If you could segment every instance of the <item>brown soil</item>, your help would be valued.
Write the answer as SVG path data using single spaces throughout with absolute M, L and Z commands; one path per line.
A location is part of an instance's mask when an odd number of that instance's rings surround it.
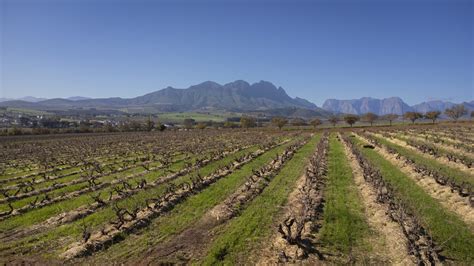
M 428 140 L 426 140 L 422 137 L 417 136 L 411 133 L 409 137 L 419 141 L 422 141 L 441 149 L 443 149 L 457 154 L 461 154 L 465 156 L 472 158 L 470 159 L 474 158 L 474 154 L 452 146 L 446 145 L 448 144 L 436 143 L 435 142 Z
M 280 158 L 269 163 L 269 167 L 265 168 L 265 173 L 258 178 L 250 185 L 249 181 L 242 185 L 231 195 L 225 200 L 210 210 L 193 225 L 189 227 L 178 235 L 164 243 L 150 249 L 142 257 L 143 259 L 137 263 L 142 264 L 153 265 L 158 263 L 185 264 L 191 263 L 203 257 L 210 244 L 212 243 L 219 227 L 235 216 L 240 206 L 250 201 L 262 191 L 256 192 L 255 188 L 260 184 L 268 182 L 263 178 L 278 170 L 283 166 L 284 162 L 288 161 L 291 157 L 284 159 Z
M 447 186 L 443 186 L 439 184 L 431 177 L 423 175 L 414 171 L 413 166 L 407 164 L 401 160 L 396 158 L 396 156 L 388 153 L 385 149 L 377 147 L 374 149 L 387 160 L 402 171 L 406 175 L 413 180 L 427 193 L 432 197 L 438 200 L 443 207 L 451 212 L 455 213 L 457 216 L 469 226 L 471 230 L 474 230 L 474 209 L 470 207 L 470 205 L 468 197 L 462 197 L 458 194 L 454 192 Z M 356 135 L 360 138 L 364 139 L 361 135 Z
M 195 224 L 180 234 L 164 244 L 157 247 L 150 248 L 143 256 L 144 259 L 138 262 L 138 264 L 147 264 L 147 265 L 159 263 L 164 263 L 179 264 L 188 263 L 197 258 L 201 257 L 210 243 L 211 243 L 214 238 L 215 231 L 213 230 L 219 225 L 224 223 L 227 219 L 218 219 L 209 212 L 208 212 Z
M 295 245 L 290 246 L 287 243 L 276 230 L 278 225 L 274 223 L 274 233 L 265 244 L 265 246 L 258 251 L 258 254 L 253 254 L 254 258 L 251 260 L 256 262 L 255 265 L 275 265 L 279 263 L 279 257 L 278 259 L 279 252 L 283 251 L 287 254 L 294 257 L 298 251 L 298 247 Z M 289 216 L 298 217 L 302 216 L 303 209 L 304 207 L 301 200 L 301 192 L 300 190 L 305 184 L 306 175 L 302 175 L 298 180 L 294 189 L 289 195 L 287 203 L 282 211 L 283 214 L 279 217 L 287 217 Z M 322 264 L 316 255 L 317 254 L 309 254 L 309 258 L 305 259 L 304 264 Z M 302 235 L 307 237 L 311 235 L 309 224 L 303 229 Z
M 69 223 L 93 213 L 104 206 L 95 202 L 91 204 L 81 206 L 73 210 L 61 213 L 51 217 L 41 223 L 30 226 L 29 227 L 11 231 L 4 234 L 0 234 L 0 241 L 14 241 L 19 238 L 34 234 L 63 224 Z M 160 177 L 154 181 L 146 185 L 142 188 L 133 188 L 125 190 L 129 195 L 134 194 L 140 191 L 154 187 L 170 181 L 178 177 L 197 169 L 197 166 L 191 166 L 180 170 L 179 172 Z M 127 197 L 127 195 L 120 195 L 114 194 L 110 200 L 103 200 L 107 205 Z M 245 149 L 249 147 L 242 147 L 233 151 L 227 151 L 222 154 L 225 155 L 232 154 L 240 150 Z M 77 190 L 63 197 L 73 198 L 79 195 Z M 125 179 L 143 175 L 146 172 L 126 176 Z M 120 183 L 120 180 L 115 180 L 110 183 L 115 184 Z M 263 150 L 257 150 L 256 153 L 260 154 L 264 152 Z M 289 141 L 286 140 L 278 145 L 281 145 Z M 157 167 L 153 169 L 158 169 L 162 167 Z M 212 160 L 216 160 L 219 158 L 215 158 Z M 100 189 L 98 192 L 101 193 Z
M 403 147 L 412 151 L 414 151 L 423 156 L 430 159 L 433 159 L 450 167 L 452 167 L 458 169 L 467 173 L 474 176 L 474 168 L 469 168 L 463 164 L 449 161 L 447 158 L 443 157 L 435 157 L 431 155 L 427 154 L 425 154 L 421 152 L 415 148 L 407 144 L 405 141 L 397 139 L 392 139 L 386 138 L 381 135 L 377 133 L 368 133 L 375 135 L 375 136 L 383 138 L 393 143 Z
M 363 172 L 356 159 L 348 147 L 344 144 L 344 150 L 352 168 L 355 183 L 359 190 L 365 209 L 367 220 L 371 228 L 377 232 L 377 236 L 374 236 L 374 245 L 372 245 L 375 255 L 378 257 L 386 258 L 388 263 L 394 265 L 414 265 L 414 258 L 407 254 L 407 241 L 399 225 L 388 217 L 388 208 L 385 206 L 377 202 L 377 193 L 364 179 Z

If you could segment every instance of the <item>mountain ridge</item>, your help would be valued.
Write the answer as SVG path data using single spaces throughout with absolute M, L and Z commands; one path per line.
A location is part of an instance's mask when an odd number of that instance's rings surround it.
M 424 102 L 410 106 L 403 101 L 400 97 L 391 97 L 379 99 L 368 97 L 363 97 L 358 99 L 341 100 L 335 99 L 328 99 L 323 103 L 322 108 L 327 111 L 335 113 L 343 113 L 360 115 L 369 112 L 379 115 L 384 115 L 393 113 L 396 114 L 401 115 L 406 112 L 414 111 L 424 113 L 431 111 L 443 111 L 457 104 L 450 102 L 437 100 Z M 459 103 L 464 105 L 469 112 L 474 110 L 474 100 L 470 102 Z
M 49 99 L 32 104 L 31 102 L 23 104 L 21 100 L 1 102 L 0 106 L 25 107 L 31 108 L 44 109 L 67 108 L 71 109 L 78 108 L 113 108 L 144 107 L 153 108 L 160 111 L 224 110 L 242 111 L 257 110 L 263 110 L 288 107 L 305 108 L 313 110 L 322 110 L 314 104 L 302 98 L 291 98 L 282 87 L 277 87 L 269 81 L 262 81 L 251 84 L 242 80 L 238 80 L 222 85 L 212 81 L 207 81 L 184 89 L 180 89 L 169 87 L 140 96 L 132 98 L 121 98 L 117 97 L 111 98 L 85 99 L 65 99 L 61 98 Z
M 306 99 L 298 97 L 291 98 L 282 87 L 277 87 L 272 82 L 262 80 L 251 84 L 243 80 L 236 80 L 222 85 L 213 81 L 207 81 L 184 88 L 175 88 L 170 86 L 144 95 L 131 98 L 112 97 L 108 98 L 90 98 L 79 96 L 60 98 L 47 99 L 28 96 L 18 99 L 12 99 L 0 98 L 0 106 L 48 110 L 101 109 L 135 111 L 146 110 L 150 112 L 183 112 L 200 110 L 244 112 L 251 112 L 269 110 L 278 110 L 276 112 L 292 110 L 291 108 L 311 110 L 321 114 L 335 113 L 360 115 L 369 112 L 381 115 L 392 113 L 400 115 L 409 111 L 415 111 L 423 113 L 430 111 L 443 111 L 456 103 L 445 101 L 428 101 L 410 106 L 399 97 L 391 97 L 379 99 L 370 97 L 343 100 L 335 99 L 327 99 L 321 108 Z M 474 101 L 461 103 L 470 111 L 474 110 Z

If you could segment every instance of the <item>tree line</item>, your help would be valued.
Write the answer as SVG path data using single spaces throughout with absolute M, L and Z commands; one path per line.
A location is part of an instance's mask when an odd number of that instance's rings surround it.
M 341 117 L 334 115 L 328 118 L 328 122 L 335 127 L 342 120 L 352 127 L 355 123 L 359 121 L 368 123 L 372 126 L 378 120 L 388 121 L 390 125 L 401 116 L 397 114 L 387 114 L 382 116 L 369 112 L 368 113 L 361 115 L 348 114 Z M 414 124 L 418 120 L 423 118 L 431 120 L 433 124 L 438 120 L 442 113 L 439 111 L 430 111 L 423 114 L 419 112 L 407 112 L 402 115 L 403 119 L 410 121 Z M 456 105 L 445 110 L 443 113 L 455 121 L 457 121 L 463 116 L 467 114 L 468 112 L 464 105 Z M 314 119 L 307 123 L 302 119 L 293 119 L 291 122 L 293 126 L 304 125 L 311 125 L 315 128 L 323 123 L 321 119 Z M 288 119 L 283 117 L 274 117 L 271 121 L 272 125 L 280 129 L 290 122 Z M 474 119 L 474 111 L 473 110 L 470 115 Z
M 159 122 L 153 121 L 150 116 L 145 121 L 131 120 L 101 123 L 85 120 L 78 122 L 67 122 L 60 120 L 57 116 L 52 118 L 43 118 L 29 130 L 15 127 L 8 129 L 1 130 L 0 135 L 44 134 L 57 133 L 77 133 L 100 132 L 118 132 L 141 131 L 162 131 L 166 129 L 165 125 Z M 186 129 L 204 129 L 209 127 L 216 128 L 246 128 L 259 127 L 263 126 L 263 122 L 254 117 L 245 115 L 236 119 L 230 119 L 224 122 L 207 121 L 205 122 L 198 122 L 190 118 L 184 119 L 181 126 Z M 388 114 L 381 116 L 370 112 L 362 115 L 349 114 L 342 116 L 333 115 L 326 120 L 334 127 L 342 120 L 352 127 L 356 123 L 360 121 L 368 123 L 372 126 L 376 121 L 381 120 L 388 121 L 391 127 L 393 121 L 397 120 L 400 116 L 396 114 Z M 296 126 L 311 126 L 315 128 L 324 123 L 321 119 L 317 118 L 307 121 L 301 118 L 297 118 L 289 119 L 285 117 L 277 116 L 270 120 L 271 125 L 280 129 L 287 125 Z M 419 112 L 407 112 L 402 115 L 403 119 L 410 121 L 414 124 L 418 120 L 423 118 L 431 120 L 433 124 L 438 120 L 442 113 L 439 111 L 430 111 L 423 114 Z M 455 121 L 468 113 L 464 105 L 456 105 L 445 110 L 444 114 Z M 27 119 L 20 118 L 21 124 L 28 124 Z M 474 110 L 470 114 L 471 118 L 474 118 Z

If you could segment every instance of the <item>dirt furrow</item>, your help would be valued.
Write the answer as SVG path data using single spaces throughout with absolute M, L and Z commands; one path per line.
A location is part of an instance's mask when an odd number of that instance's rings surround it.
M 0 179 L 0 184 L 5 183 L 17 181 L 21 181 L 25 179 L 32 179 L 31 182 L 33 184 L 37 184 L 70 176 L 76 174 L 80 173 L 83 171 L 82 169 L 76 170 L 66 174 L 62 174 L 54 176 L 48 176 L 49 173 L 54 173 L 66 170 L 77 167 L 81 167 L 86 164 L 81 162 L 77 164 L 65 167 L 60 167 L 50 170 L 38 172 L 29 173 L 25 175 L 10 178 Z M 116 165 L 121 164 L 135 162 L 140 162 L 140 164 L 127 166 L 117 169 L 117 171 L 126 170 L 132 167 L 138 167 L 144 163 L 150 163 L 155 161 L 153 160 L 148 160 L 148 162 L 143 162 L 142 158 L 146 160 L 147 156 L 138 156 L 133 159 L 127 159 L 102 163 L 100 163 L 100 167 L 103 168 L 112 167 Z M 15 186 L 11 186 L 6 189 L 15 189 Z M 41 177 L 43 178 L 36 178 Z
M 149 183 L 143 182 L 134 187 L 120 183 L 124 186 L 119 190 L 115 190 L 111 192 L 118 192 L 115 194 L 111 193 L 109 199 L 101 199 L 100 195 L 94 196 L 95 202 L 87 205 L 81 206 L 73 210 L 59 214 L 49 218 L 43 222 L 24 229 L 12 231 L 0 236 L 0 240 L 5 241 L 13 240 L 24 236 L 48 229 L 53 227 L 72 222 L 85 217 L 95 212 L 104 207 L 131 196 L 143 190 L 150 189 L 171 181 L 181 176 L 185 175 L 202 167 L 214 161 L 221 159 L 242 149 L 232 151 L 226 152 L 211 159 L 202 161 L 199 166 L 195 165 L 187 167 L 175 173 L 160 177 L 153 182 Z M 265 147 L 263 151 L 256 152 L 257 155 L 267 150 L 286 143 L 286 141 L 272 146 Z M 73 195 L 67 198 L 71 198 L 81 191 L 72 192 Z
M 387 214 L 391 220 L 398 223 L 408 244 L 407 249 L 408 253 L 415 258 L 415 263 L 421 265 L 440 263 L 446 259 L 439 254 L 440 249 L 429 234 L 429 233 L 420 223 L 418 219 L 402 201 L 394 195 L 394 191 L 390 184 L 385 181 L 379 170 L 373 167 L 372 163 L 365 158 L 359 149 L 362 147 L 356 147 L 348 138 L 344 138 L 344 140 L 351 150 L 363 172 L 365 181 L 371 185 L 377 193 L 377 202 L 384 205 L 388 210 Z
M 372 134 L 377 137 L 383 138 L 393 143 L 403 147 L 412 151 L 414 151 L 423 156 L 426 158 L 433 159 L 439 161 L 439 162 L 451 167 L 458 169 L 467 173 L 471 175 L 474 175 L 474 168 L 469 168 L 464 165 L 460 163 L 453 162 L 444 157 L 437 157 L 420 152 L 419 150 L 409 145 L 404 141 L 399 139 L 393 138 L 386 138 L 380 134 L 378 133 L 373 133 L 369 132 L 369 134 Z
M 170 210 L 177 204 L 192 195 L 197 193 L 219 179 L 231 174 L 234 170 L 238 169 L 244 164 L 255 158 L 264 152 L 262 149 L 252 154 L 240 158 L 230 164 L 219 169 L 213 173 L 205 177 L 198 176 L 192 180 L 192 184 L 184 183 L 183 185 L 170 189 L 165 195 L 147 202 L 147 208 L 130 211 L 123 209 L 117 208 L 116 213 L 120 221 L 113 221 L 106 225 L 100 230 L 93 233 L 87 233 L 83 241 L 74 243 L 68 247 L 67 251 L 62 254 L 60 258 L 67 259 L 89 255 L 94 252 L 105 248 L 123 239 L 125 235 L 133 232 L 147 226 L 154 219 Z M 295 145 L 291 145 L 289 150 L 295 149 Z M 278 164 L 278 161 L 274 163 Z
M 471 207 L 468 197 L 462 197 L 457 193 L 453 192 L 450 187 L 438 184 L 432 177 L 416 172 L 413 166 L 405 162 L 402 157 L 397 158 L 396 154 L 390 154 L 385 148 L 376 146 L 375 150 L 387 160 L 391 163 L 396 166 L 407 176 L 413 180 L 427 193 L 432 197 L 438 200 L 444 208 L 454 213 L 469 226 L 471 230 L 474 230 L 474 208 Z M 357 135 L 357 137 L 362 139 L 367 142 L 370 142 L 361 135 Z
M 324 205 L 324 191 L 327 169 L 328 134 L 325 133 L 318 144 L 316 150 L 311 156 L 308 163 L 305 174 L 298 179 L 295 189 L 289 194 L 287 203 L 282 212 L 281 218 L 275 226 L 275 230 L 269 241 L 258 253 L 258 257 L 254 259 L 257 265 L 275 265 L 281 263 L 318 263 L 323 259 L 323 255 L 317 250 L 315 239 L 313 234 L 318 231 L 321 226 L 321 222 Z
M 377 199 L 377 191 L 369 184 L 365 181 L 363 171 L 358 163 L 356 158 L 345 142 L 343 140 L 345 154 L 348 159 L 353 172 L 355 182 L 360 192 L 361 198 L 365 208 L 368 223 L 384 240 L 376 242 L 383 243 L 383 247 L 375 247 L 373 248 L 384 252 L 381 257 L 387 258 L 388 262 L 393 265 L 414 265 L 415 261 L 413 257 L 408 254 L 407 250 L 408 242 L 403 233 L 398 223 L 390 219 L 388 215 L 389 209 L 386 205 L 379 203 Z
M 467 151 L 448 145 L 444 143 L 437 143 L 430 139 L 427 139 L 416 135 L 416 133 L 411 133 L 407 136 L 416 140 L 425 142 L 436 147 L 440 149 L 443 149 L 447 151 L 455 153 L 464 155 L 471 158 L 471 159 L 474 158 L 474 153 Z
M 208 244 L 210 244 L 214 238 L 214 234 L 213 229 L 223 224 L 239 213 L 250 202 L 262 192 L 284 165 L 284 164 L 290 160 L 298 149 L 303 146 L 305 142 L 301 142 L 291 146 L 275 159 L 257 171 L 253 171 L 253 175 L 248 177 L 246 182 L 223 202 L 210 210 L 195 224 L 172 239 L 159 246 L 149 250 L 141 263 L 152 264 L 158 261 L 161 263 L 165 262 L 176 263 L 189 263 L 190 261 L 202 256 Z
M 87 177 L 82 178 L 89 182 L 88 186 L 78 190 L 60 195 L 56 197 L 52 198 L 47 194 L 40 200 L 38 196 L 30 203 L 20 208 L 15 209 L 9 205 L 11 210 L 1 213 L 0 214 L 0 221 L 25 213 L 32 210 L 37 209 L 77 197 L 84 194 L 101 190 L 108 187 L 122 185 L 125 187 L 120 191 L 116 190 L 115 192 L 119 193 L 124 192 L 125 194 L 129 192 L 134 193 L 133 189 L 128 187 L 127 180 L 138 178 L 162 169 L 166 169 L 169 165 L 161 165 L 163 166 L 152 167 L 140 172 L 132 174 L 107 182 L 101 182 L 98 176 L 93 178 Z M 226 156 L 248 148 L 249 147 L 243 147 L 230 151 L 226 151 L 210 159 L 205 159 L 200 161 L 196 165 L 192 165 L 185 168 L 164 178 L 165 182 L 187 173 L 192 170 L 195 170 L 197 167 L 201 167 L 213 161 L 221 159 Z M 82 206 L 77 209 L 82 209 L 82 212 L 89 210 L 91 206 L 87 206 L 87 210 L 84 209 L 86 208 Z M 80 180 L 74 180 L 74 184 L 83 182 Z M 155 186 L 164 182 L 157 180 Z M 111 192 L 109 199 L 109 201 L 113 199 L 113 196 Z M 104 205 L 103 202 L 98 202 L 100 206 Z M 93 204 L 92 208 L 97 207 Z M 138 186 L 143 186 L 143 184 L 139 184 Z M 71 216 L 66 214 L 65 216 Z

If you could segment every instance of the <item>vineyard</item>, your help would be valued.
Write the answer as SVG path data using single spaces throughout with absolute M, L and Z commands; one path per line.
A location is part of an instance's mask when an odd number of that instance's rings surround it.
M 354 129 L 300 130 L 247 129 L 205 130 L 25 136 L 0 138 L 0 263 L 13 264 L 153 264 L 249 264 L 272 265 L 281 263 L 314 264 L 387 264 L 420 265 L 439 264 L 474 265 L 474 125 L 466 123 L 462 125 L 438 125 L 418 127 L 370 127 Z

